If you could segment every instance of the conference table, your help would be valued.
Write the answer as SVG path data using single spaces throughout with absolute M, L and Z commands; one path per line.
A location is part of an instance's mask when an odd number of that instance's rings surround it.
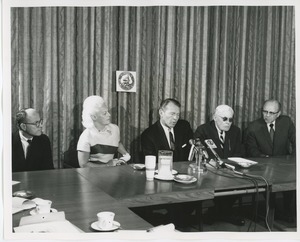
M 173 162 L 173 168 L 180 174 L 189 174 L 197 177 L 197 182 L 190 184 L 184 184 L 173 181 L 166 181 L 160 180 L 146 181 L 145 170 L 135 170 L 131 165 L 111 166 L 95 168 L 81 168 L 61 169 L 42 171 L 20 172 L 12 173 L 13 181 L 20 181 L 20 183 L 13 186 L 13 191 L 24 190 L 31 190 L 36 197 L 52 200 L 52 208 L 65 212 L 66 219 L 85 232 L 95 232 L 91 227 L 91 223 L 97 220 L 97 213 L 101 211 L 112 211 L 116 213 L 115 220 L 120 222 L 122 230 L 147 230 L 153 226 L 133 212 L 129 208 L 176 203 L 199 202 L 217 197 L 238 194 L 250 194 L 256 191 L 254 184 L 243 176 L 235 174 L 231 171 L 223 168 L 217 169 L 207 164 L 208 171 L 201 173 L 193 172 L 189 166 L 190 162 Z M 235 165 L 238 172 L 254 176 L 263 176 L 268 182 L 271 193 L 296 190 L 296 158 L 292 156 L 283 156 L 268 158 L 252 158 L 257 164 L 246 169 Z M 30 215 L 28 210 L 13 215 L 13 227 L 18 226 L 21 217 Z M 261 179 L 256 179 L 260 191 L 265 191 L 266 183 Z M 228 163 L 233 164 L 230 160 L 223 160 Z

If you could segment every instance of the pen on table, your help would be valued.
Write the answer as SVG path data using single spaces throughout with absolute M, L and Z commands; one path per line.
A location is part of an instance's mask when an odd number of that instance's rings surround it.
M 188 144 L 183 144 L 182 147 L 183 148 Z

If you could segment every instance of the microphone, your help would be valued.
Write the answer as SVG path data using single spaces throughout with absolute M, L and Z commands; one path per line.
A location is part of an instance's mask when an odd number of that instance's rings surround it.
M 207 160 L 209 158 L 208 154 L 206 150 L 206 148 L 201 142 L 199 138 L 195 138 L 197 139 L 190 139 L 189 142 L 190 146 L 191 144 L 191 149 L 189 155 L 189 159 L 187 160 L 191 161 L 194 155 L 195 151 L 195 150 L 199 152 L 200 152 L 200 149 Z
M 208 159 L 209 159 L 208 152 L 207 154 L 206 148 L 201 142 L 199 138 L 196 138 L 196 142 L 195 140 L 196 144 L 196 146 L 198 146 L 202 152 L 205 158 Z
M 209 139 L 205 140 L 205 142 L 217 160 L 217 161 L 222 168 L 226 168 L 225 167 L 232 169 L 233 171 L 235 168 L 234 166 L 227 164 L 221 160 L 221 159 L 214 149 L 215 148 L 217 148 L 215 144 L 212 139 Z
M 194 151 L 195 147 L 195 140 L 191 139 L 190 138 L 189 143 L 191 146 L 188 158 L 188 161 L 192 161 L 192 160 L 194 156 L 195 150 Z

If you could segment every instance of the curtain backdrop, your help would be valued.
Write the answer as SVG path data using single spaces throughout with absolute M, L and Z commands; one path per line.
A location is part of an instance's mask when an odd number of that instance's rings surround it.
M 53 155 L 56 167 L 62 167 L 62 161 L 74 161 L 76 157 L 76 145 L 83 128 L 81 122 L 82 102 L 88 95 L 100 95 L 106 100 L 112 115 L 112 122 L 119 125 L 121 132 L 121 140 L 132 155 L 134 163 L 138 161 L 140 148 L 140 134 L 150 125 L 158 119 L 157 107 L 162 99 L 170 97 L 178 99 L 182 105 L 181 118 L 188 120 L 194 130 L 199 125 L 209 120 L 216 106 L 223 103 L 232 106 L 235 111 L 234 123 L 242 129 L 246 128 L 249 122 L 259 117 L 264 99 L 275 98 L 282 102 L 282 113 L 289 115 L 295 121 L 295 26 L 294 6 L 260 6 L 256 7 L 236 6 L 199 6 L 195 7 L 157 6 L 152 7 L 55 7 L 11 8 L 11 62 L 12 114 L 24 107 L 33 107 L 43 112 L 44 124 L 43 129 L 52 142 Z M 117 93 L 115 83 L 117 70 L 137 71 L 137 93 Z M 15 131 L 15 120 L 12 116 L 12 126 Z

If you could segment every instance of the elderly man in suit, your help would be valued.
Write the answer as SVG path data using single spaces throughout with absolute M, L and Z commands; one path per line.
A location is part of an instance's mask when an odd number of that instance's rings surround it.
M 160 105 L 159 110 L 160 119 L 148 128 L 142 133 L 141 138 L 142 150 L 144 155 L 153 155 L 157 156 L 159 150 L 173 150 L 173 161 L 185 161 L 188 159 L 189 151 L 190 147 L 189 140 L 193 138 L 193 132 L 190 125 L 187 121 L 179 119 L 180 113 L 180 109 L 181 105 L 177 100 L 169 98 L 162 101 Z
M 241 138 L 241 133 L 240 128 L 232 124 L 233 120 L 234 111 L 230 106 L 226 105 L 219 105 L 215 110 L 213 118 L 210 122 L 203 124 L 198 127 L 195 132 L 195 138 L 199 138 L 204 145 L 206 139 L 212 139 L 216 146 L 215 150 L 218 155 L 222 158 L 226 158 L 236 156 L 242 156 L 243 152 Z
M 52 153 L 49 139 L 46 135 L 42 133 L 42 127 L 43 121 L 40 117 L 39 113 L 35 109 L 27 108 L 28 109 L 23 109 L 17 112 L 16 116 L 16 120 L 17 124 L 19 130 L 12 135 L 12 172 L 26 171 L 45 170 L 50 169 L 54 169 L 52 158 Z
M 246 139 L 246 143 L 247 155 L 251 157 L 263 157 L 296 154 L 296 134 L 295 127 L 290 117 L 281 114 L 281 104 L 276 100 L 267 100 L 264 104 L 262 110 L 262 117 L 256 120 L 249 124 Z
M 296 133 L 294 124 L 290 118 L 285 115 L 281 115 L 281 103 L 277 100 L 271 99 L 265 101 L 262 110 L 262 117 L 250 123 L 248 127 L 246 138 L 246 149 L 248 157 L 268 157 L 284 155 L 296 155 Z M 295 192 L 291 191 L 283 193 L 283 213 L 275 213 L 275 216 L 288 222 L 293 222 L 295 219 L 295 206 L 296 208 Z M 275 201 L 275 197 L 273 197 L 273 201 Z M 275 204 L 271 205 L 275 207 Z
M 194 135 L 195 138 L 199 138 L 202 143 L 205 144 L 205 140 L 212 139 L 216 146 L 215 150 L 219 157 L 225 159 L 229 157 L 238 156 L 243 156 L 243 148 L 241 140 L 241 132 L 239 128 L 233 124 L 233 119 L 234 111 L 230 106 L 226 105 L 220 105 L 216 107 L 213 117 L 213 120 L 199 126 L 196 131 Z M 205 221 L 211 223 L 215 220 L 220 219 L 225 221 L 236 225 L 241 226 L 245 224 L 245 220 L 241 217 L 236 214 L 232 213 L 231 207 L 232 207 L 238 196 L 229 196 L 221 198 L 216 197 L 214 200 L 216 207 L 210 209 L 206 217 Z M 212 158 L 215 158 L 210 150 L 208 155 Z

